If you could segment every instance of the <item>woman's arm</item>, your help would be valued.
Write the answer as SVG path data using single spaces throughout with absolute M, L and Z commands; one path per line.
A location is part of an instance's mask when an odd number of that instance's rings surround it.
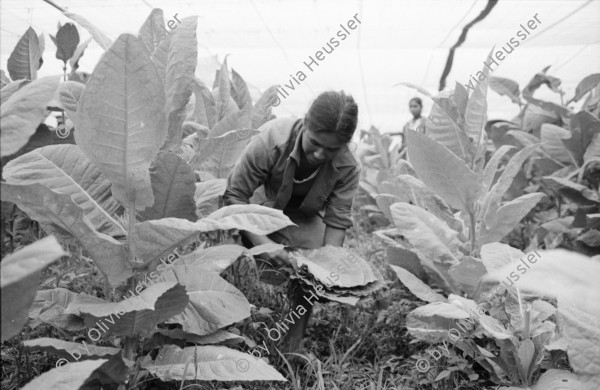
M 326 228 L 325 232 L 323 245 L 332 245 L 338 247 L 342 247 L 344 242 L 345 237 L 346 229 L 333 227 L 328 225 Z

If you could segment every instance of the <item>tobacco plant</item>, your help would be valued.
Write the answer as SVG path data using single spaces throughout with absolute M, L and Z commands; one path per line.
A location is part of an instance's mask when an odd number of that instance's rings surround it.
M 173 34 L 165 37 L 159 34 L 164 21 L 162 10 L 154 9 L 137 35 L 121 34 L 114 42 L 83 18 L 72 13 L 64 13 L 87 29 L 105 51 L 86 84 L 71 80 L 59 84 L 58 76 L 37 80 L 18 90 L 2 108 L 2 156 L 13 154 L 25 143 L 45 115 L 48 103 L 55 92 L 74 127 L 76 145 L 52 145 L 36 149 L 9 162 L 3 171 L 2 200 L 13 202 L 48 231 L 65 239 L 75 239 L 115 290 L 105 295 L 116 297 L 111 301 L 61 288 L 38 291 L 28 315 L 36 323 L 46 323 L 67 333 L 84 331 L 90 341 L 83 343 L 46 338 L 25 341 L 26 351 L 44 350 L 69 361 L 70 365 L 47 372 L 24 387 L 30 389 L 59 385 L 74 388 L 135 388 L 149 373 L 163 380 L 241 380 L 285 380 L 274 368 L 237 350 L 218 344 L 239 342 L 244 339 L 224 329 L 250 316 L 250 306 L 243 294 L 218 275 L 240 257 L 273 250 L 272 246 L 248 252 L 240 245 L 230 244 L 207 247 L 200 234 L 238 229 L 265 235 L 290 225 L 291 221 L 280 211 L 256 205 L 234 205 L 214 211 L 204 208 L 223 192 L 209 181 L 224 178 L 233 166 L 232 160 L 245 146 L 259 125 L 270 118 L 271 89 L 254 105 L 243 80 L 235 73 L 230 84 L 226 62 L 220 72 L 217 99 L 211 100 L 194 75 L 197 59 L 197 16 L 184 18 Z M 64 254 L 56 242 L 49 238 L 13 254 L 28 259 L 20 270 L 13 270 L 11 257 L 2 262 L 2 295 L 19 314 L 19 321 L 9 324 L 8 336 L 18 333 L 31 301 L 36 272 L 50 261 Z M 212 122 L 211 133 L 200 139 L 189 160 L 181 158 L 191 151 L 182 142 L 186 127 L 199 131 Z M 11 321 L 2 309 L 3 338 L 6 321 Z M 93 345 L 100 340 L 111 347 Z M 16 296 L 26 289 L 30 294 L 20 297 Z

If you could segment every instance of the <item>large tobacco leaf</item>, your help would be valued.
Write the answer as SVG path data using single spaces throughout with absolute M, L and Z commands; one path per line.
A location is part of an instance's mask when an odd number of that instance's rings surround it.
M 155 360 L 146 359 L 142 364 L 143 368 L 164 381 L 176 380 L 181 381 L 193 380 L 212 381 L 287 381 L 282 375 L 262 360 L 236 350 L 221 346 L 195 346 L 182 349 L 176 346 L 169 345 L 162 348 L 159 352 Z
M 40 41 L 33 28 L 29 27 L 23 36 L 19 40 L 8 60 L 7 67 L 9 74 L 12 80 L 17 80 L 24 79 L 33 80 L 37 79 L 37 72 L 41 65 L 40 62 L 43 50 L 40 45 Z
M 563 144 L 575 162 L 577 166 L 582 166 L 584 162 L 594 158 L 600 158 L 600 150 L 597 145 L 593 145 L 593 139 L 600 134 L 600 121 L 587 111 L 581 111 L 572 117 L 570 122 L 571 134 L 570 138 L 561 140 Z M 590 145 L 593 148 L 590 150 Z M 596 150 L 593 149 L 595 146 Z
M 37 292 L 33 303 L 30 308 L 28 316 L 35 321 L 39 321 L 64 330 L 72 331 L 76 331 L 84 329 L 85 325 L 82 318 L 76 315 L 64 313 L 70 303 L 74 301 L 78 295 L 75 293 L 63 288 L 55 288 L 47 290 L 41 290 Z
M 66 63 L 74 54 L 80 41 L 79 34 L 75 25 L 71 23 L 67 23 L 62 26 L 60 26 L 57 32 L 56 37 L 50 36 L 56 47 L 57 47 L 56 58 L 63 61 L 66 66 Z
M 405 269 L 397 266 L 391 265 L 392 268 L 404 286 L 410 290 L 416 297 L 426 302 L 447 302 L 446 298 L 436 292 L 414 275 Z
M 487 81 L 490 88 L 500 95 L 508 96 L 513 102 L 517 104 L 521 104 L 520 97 L 520 89 L 518 83 L 510 79 L 504 78 L 502 77 L 490 76 Z
M 79 102 L 83 93 L 85 89 L 85 84 L 75 81 L 68 80 L 60 84 L 58 89 L 58 93 L 59 99 L 61 104 L 68 116 L 72 121 L 76 121 L 76 116 Z
M 487 80 L 489 72 L 489 68 L 484 65 L 482 72 L 485 78 L 479 81 L 473 92 L 469 98 L 464 112 L 465 124 L 465 131 L 471 142 L 469 143 L 474 147 L 468 148 L 474 155 L 470 156 L 473 163 L 479 158 L 480 145 L 485 142 L 485 126 L 487 122 L 487 103 L 486 99 L 487 93 Z M 489 55 L 492 56 L 493 48 Z
M 83 343 L 83 344 L 56 339 L 43 337 L 41 338 L 26 340 L 23 343 L 25 351 L 29 352 L 42 351 L 51 353 L 67 359 L 72 359 L 73 357 L 72 353 L 75 352 L 82 358 L 94 360 L 101 358 L 107 358 L 114 355 L 120 354 L 122 350 L 120 348 L 96 346 L 91 344 Z
M 24 79 L 13 82 L 9 82 L 0 89 L 0 106 L 6 102 L 10 96 L 11 96 L 21 88 L 31 82 L 29 81 L 31 80 Z
M 223 195 L 226 189 L 227 185 L 226 179 L 214 179 L 196 183 L 196 190 L 194 196 L 196 207 L 196 215 L 200 218 L 205 217 L 218 209 L 219 197 Z
M 536 205 L 546 194 L 539 193 L 534 193 L 526 194 L 504 204 L 499 208 L 487 213 L 485 219 L 485 231 L 480 232 L 480 236 L 477 241 L 479 245 L 488 243 L 500 240 L 514 229 L 518 224 Z
M 569 138 L 571 134 L 567 129 L 553 124 L 545 123 L 541 125 L 541 140 L 543 144 L 543 149 L 554 159 L 560 163 L 576 165 L 575 161 L 565 147 L 563 140 Z
M 20 185 L 1 182 L 2 189 L 1 194 L 2 200 L 14 203 L 32 218 L 43 224 L 49 224 L 76 238 L 88 252 L 110 284 L 115 286 L 121 284 L 131 275 L 132 271 L 127 262 L 127 251 L 124 245 L 110 236 L 96 231 L 79 206 L 74 203 L 70 195 L 57 193 L 40 184 Z
M 237 130 L 237 129 L 249 131 L 251 127 L 251 120 L 250 111 L 246 110 L 238 110 L 228 114 L 216 124 L 209 132 L 208 137 L 213 138 L 221 136 L 233 130 Z
M 418 339 L 432 343 L 436 343 L 444 341 L 450 341 L 449 336 L 449 330 L 456 327 L 456 321 L 470 318 L 469 313 L 453 304 L 444 302 L 433 302 L 418 308 L 409 313 L 407 317 L 406 327 L 410 334 Z
M 263 124 L 268 121 L 274 118 L 271 112 L 271 107 L 276 105 L 278 101 L 277 92 L 278 87 L 274 85 L 266 89 L 258 100 L 252 108 L 251 113 L 252 128 L 257 129 Z
M 151 12 L 139 30 L 138 34 L 148 50 L 151 54 L 155 51 L 159 43 L 166 34 L 164 30 L 164 17 L 162 9 L 156 8 L 151 11 Z
M 107 37 L 105 33 L 104 33 L 86 19 L 80 15 L 69 12 L 62 12 L 65 16 L 73 20 L 79 24 L 87 30 L 94 39 L 104 50 L 108 50 L 112 43 L 111 39 Z
M 197 78 L 194 79 L 194 92 L 195 100 L 194 117 L 195 121 L 204 126 L 210 129 L 217 123 L 217 117 L 216 104 L 213 96 L 210 90 Z
M 65 144 L 66 145 L 53 145 L 40 148 L 19 157 L 9 162 L 4 168 L 3 176 L 7 183 L 28 185 L 38 183 L 57 193 L 70 195 L 73 202 L 79 206 L 98 232 L 114 236 L 126 236 L 126 231 L 116 217 L 117 213 L 122 213 L 120 204 L 111 196 L 111 184 L 84 154 L 78 146 Z
M 475 173 L 469 169 L 466 163 L 441 144 L 425 135 L 409 130 L 406 135 L 409 158 L 419 178 L 430 188 L 439 195 L 452 207 L 471 213 L 475 202 L 481 190 L 481 185 Z
M 236 261 L 244 252 L 251 252 L 243 246 L 232 244 L 226 244 L 224 245 L 218 245 L 207 248 L 199 248 L 188 254 L 183 256 L 176 261 L 179 264 L 184 264 L 191 267 L 199 267 L 208 271 L 219 273 L 223 271 Z
M 173 150 L 177 148 L 181 141 L 183 132 L 182 125 L 186 116 L 186 106 L 189 101 L 193 91 L 195 77 L 194 75 L 197 63 L 198 48 L 196 35 L 197 23 L 197 16 L 185 17 L 179 26 L 175 29 L 171 39 L 167 62 L 165 92 L 166 90 L 166 109 L 168 117 L 168 125 L 167 138 L 165 148 Z
M 154 201 L 148 168 L 164 142 L 166 130 L 165 119 L 165 98 L 163 84 L 146 48 L 140 38 L 130 34 L 122 34 L 102 56 L 87 84 L 78 106 L 75 137 L 77 143 L 91 160 L 113 184 L 112 190 L 115 197 L 125 206 L 129 208 L 134 205 L 137 210 L 153 205 Z
M 422 254 L 426 257 L 436 262 L 451 265 L 458 262 L 457 257 L 461 243 L 458 237 L 458 233 L 450 228 L 443 222 L 439 219 L 425 210 L 418 207 L 405 203 L 397 203 L 391 206 L 391 210 L 394 221 L 400 233 Z
M 91 295 L 81 294 L 69 305 L 65 313 L 75 314 L 84 318 L 87 327 L 94 328 L 97 321 L 102 320 L 113 334 L 131 336 L 152 331 L 157 324 L 170 318 L 183 310 L 188 303 L 188 296 L 185 288 L 177 283 L 169 281 L 163 282 L 158 281 L 136 295 L 119 302 L 108 302 Z
M 241 154 L 254 135 L 258 134 L 258 131 L 249 129 L 231 130 L 221 136 L 199 139 L 199 150 L 192 159 L 190 164 L 195 171 L 202 171 L 210 173 L 216 178 L 226 178 L 234 166 L 238 158 Z
M 142 220 L 153 220 L 170 217 L 186 219 L 192 221 L 196 221 L 194 195 L 196 190 L 194 173 L 186 162 L 174 153 L 163 149 L 158 155 L 150 167 L 151 183 L 155 200 L 153 206 L 146 209 L 140 213 Z
M 59 84 L 59 80 L 58 76 L 51 76 L 35 80 L 16 91 L 2 106 L 0 117 L 1 145 L 1 151 L 0 153 L 2 157 L 14 154 L 27 144 L 28 140 L 35 132 L 39 124 L 44 120 L 47 115 L 47 106 L 57 90 Z
M 2 302 L 1 308 L 2 314 L 2 329 L 1 333 L 3 341 L 19 333 L 26 322 L 29 308 L 34 300 L 42 269 L 62 256 L 67 255 L 55 238 L 50 236 L 29 245 L 5 257 L 1 263 L 1 277 L 0 282 Z
M 183 331 L 201 336 L 210 334 L 221 328 L 242 320 L 250 316 L 250 305 L 243 293 L 223 279 L 216 273 L 203 268 L 198 264 L 191 265 L 179 263 L 161 273 L 159 280 L 178 283 L 184 286 L 189 296 L 189 301 L 184 309 L 169 318 L 166 323 L 178 323 L 182 326 Z
M 159 220 L 145 221 L 136 225 L 134 237 L 138 254 L 147 261 L 152 261 L 164 253 L 169 252 L 186 240 L 194 239 L 199 233 L 217 230 L 227 230 L 236 229 L 249 231 L 256 234 L 266 235 L 290 225 L 294 225 L 288 217 L 284 215 L 282 211 L 259 205 L 232 205 L 221 208 L 208 216 L 196 222 L 174 218 L 164 218 Z
M 37 377 L 22 388 L 22 390 L 37 390 L 41 389 L 50 390 L 79 390 L 84 385 L 94 372 L 106 363 L 108 359 L 100 359 L 96 360 L 87 360 L 79 362 L 70 363 L 66 370 L 61 367 L 53 369 Z
M 250 111 L 252 107 L 252 101 L 250 93 L 246 84 L 242 77 L 234 70 L 232 69 L 231 96 L 237 105 L 240 110 L 246 111 Z
M 220 69 L 217 73 L 217 76 L 215 82 L 217 86 L 218 98 L 216 102 L 217 120 L 218 122 L 222 119 L 227 115 L 231 94 L 231 82 L 229 77 L 229 73 L 227 65 L 227 56 L 226 56 Z

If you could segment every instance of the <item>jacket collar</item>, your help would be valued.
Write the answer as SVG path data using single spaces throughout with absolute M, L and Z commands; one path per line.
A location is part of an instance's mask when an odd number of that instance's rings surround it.
M 289 157 L 294 159 L 299 166 L 301 159 L 300 155 L 301 151 L 302 134 L 305 130 L 304 123 L 304 119 L 302 118 L 295 123 L 293 127 L 294 128 L 292 136 L 294 137 L 294 146 L 291 152 Z M 347 144 L 345 144 L 336 156 L 331 162 L 332 166 L 336 168 L 346 166 L 356 166 L 357 163 L 349 149 Z M 294 131 L 296 127 L 298 130 Z

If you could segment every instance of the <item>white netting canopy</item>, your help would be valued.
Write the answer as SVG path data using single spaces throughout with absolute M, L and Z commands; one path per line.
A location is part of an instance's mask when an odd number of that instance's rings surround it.
M 443 0 L 410 1 L 374 0 L 367 1 L 233 0 L 206 1 L 108 0 L 57 0 L 57 5 L 86 18 L 113 39 L 123 32 L 136 33 L 153 8 L 163 8 L 166 20 L 198 14 L 199 65 L 196 74 L 208 85 L 212 85 L 214 71 L 228 53 L 228 65 L 237 71 L 257 92 L 275 84 L 289 85 L 295 89 L 284 88 L 289 94 L 274 112 L 278 116 L 303 115 L 311 101 L 321 90 L 344 89 L 356 98 L 360 111 L 360 127 L 377 126 L 384 132 L 399 131 L 409 118 L 408 101 L 412 96 L 423 96 L 405 87 L 392 87 L 399 82 L 410 82 L 436 93 L 449 50 L 456 42 L 464 27 L 484 9 L 488 2 L 481 0 Z M 561 79 L 566 101 L 572 96 L 579 80 L 600 69 L 600 2 L 587 0 L 520 1 L 500 1 L 485 19 L 471 27 L 464 43 L 456 50 L 451 71 L 446 78 L 446 88 L 453 88 L 455 81 L 465 84 L 483 67 L 482 62 L 495 44 L 498 49 L 514 38 L 521 44 L 494 68 L 492 75 L 514 79 L 522 88 L 535 73 L 550 65 L 548 73 Z M 55 8 L 42 0 L 3 0 L 1 7 L 1 67 L 6 70 L 6 62 L 19 38 L 29 26 L 45 35 L 46 49 L 40 76 L 61 73 L 62 64 L 54 58 L 55 47 L 47 34 L 56 35 L 57 23 L 71 22 Z M 518 107 L 507 98 L 489 91 L 489 119 L 500 118 L 508 119 L 518 113 Z M 91 72 L 103 50 L 93 41 L 80 62 L 80 70 Z M 324 53 L 309 70 L 305 64 L 320 50 L 333 38 L 338 44 L 331 53 Z M 560 96 L 543 87 L 537 93 L 546 99 L 560 102 Z M 529 31 L 523 41 L 517 35 L 523 26 Z M 87 31 L 78 26 L 82 41 L 90 36 Z M 428 114 L 432 101 L 424 99 L 424 113 Z M 527 23 L 536 18 L 535 29 L 527 28 Z M 348 28 L 348 21 L 359 20 L 353 24 L 354 30 Z M 344 41 L 338 32 L 348 30 Z

